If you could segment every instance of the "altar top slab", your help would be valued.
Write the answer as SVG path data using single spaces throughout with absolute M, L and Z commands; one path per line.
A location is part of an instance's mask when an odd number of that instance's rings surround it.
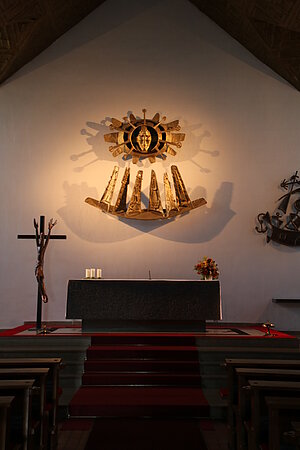
M 219 282 L 219 280 L 207 280 L 187 279 L 176 279 L 156 278 L 126 278 L 114 278 L 116 279 L 110 278 L 80 278 L 82 279 L 79 279 L 69 280 L 72 281 L 120 281 L 124 282 L 129 281 L 135 281 L 140 282 L 138 281 L 146 282 L 144 281 L 159 282 L 165 281 L 168 282 L 200 282 L 210 282 L 214 281 L 215 282 Z

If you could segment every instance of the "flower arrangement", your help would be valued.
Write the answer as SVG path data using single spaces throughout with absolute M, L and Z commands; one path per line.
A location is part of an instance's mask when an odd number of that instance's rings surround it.
M 202 260 L 201 260 L 194 266 L 194 270 L 201 276 L 203 280 L 211 279 L 218 279 L 219 275 L 218 265 L 216 263 L 212 258 L 208 258 L 207 256 L 204 256 Z

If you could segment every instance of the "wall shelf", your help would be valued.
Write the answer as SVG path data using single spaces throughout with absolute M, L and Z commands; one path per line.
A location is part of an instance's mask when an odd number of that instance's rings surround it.
M 290 304 L 299 304 L 300 306 L 300 299 L 279 299 L 273 298 L 272 301 L 273 303 Z

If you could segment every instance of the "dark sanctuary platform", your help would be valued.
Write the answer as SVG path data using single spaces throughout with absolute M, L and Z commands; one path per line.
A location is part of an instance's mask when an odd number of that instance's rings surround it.
M 82 332 L 110 331 L 205 331 L 205 320 L 221 320 L 221 309 L 220 286 L 219 281 L 177 280 L 102 280 L 70 280 L 68 284 L 67 306 L 66 319 L 82 319 Z
M 37 332 L 34 322 L 28 322 L 18 327 L 0 332 L 0 358 L 47 357 L 62 358 L 63 369 L 60 374 L 60 386 L 63 391 L 58 403 L 61 411 L 70 412 L 69 404 L 73 398 L 74 415 L 79 412 L 89 414 L 95 411 L 84 411 L 84 407 L 98 408 L 104 413 L 108 413 L 105 405 L 114 409 L 119 415 L 120 409 L 116 407 L 120 404 L 124 412 L 137 411 L 140 407 L 149 409 L 143 411 L 146 415 L 154 409 L 159 413 L 158 402 L 166 401 L 165 406 L 168 413 L 189 413 L 199 407 L 205 415 L 209 403 L 210 417 L 217 419 L 225 419 L 227 412 L 227 398 L 223 395 L 228 376 L 224 363 L 225 358 L 286 359 L 299 359 L 299 342 L 295 337 L 273 329 L 269 336 L 261 324 L 224 323 L 220 324 L 207 324 L 205 331 L 189 332 L 167 331 L 101 331 L 93 333 L 83 332 L 80 322 L 76 323 L 72 320 L 43 323 L 47 327 L 46 334 Z M 172 393 L 160 396 L 157 389 L 166 388 L 166 378 Z M 111 396 L 112 385 L 128 385 L 126 390 L 114 390 L 114 401 Z M 102 378 L 97 396 L 92 387 Z M 150 385 L 151 396 L 144 391 L 150 383 L 154 389 Z M 194 395 L 198 386 L 202 390 L 203 396 L 200 392 Z M 182 382 L 187 386 L 183 396 Z M 113 406 L 112 402 L 121 399 L 118 405 Z M 184 445 L 180 448 L 193 449 Z M 199 374 L 201 379 L 201 386 L 199 386 Z M 148 405 L 143 401 L 147 398 Z M 182 403 L 187 398 L 186 405 Z

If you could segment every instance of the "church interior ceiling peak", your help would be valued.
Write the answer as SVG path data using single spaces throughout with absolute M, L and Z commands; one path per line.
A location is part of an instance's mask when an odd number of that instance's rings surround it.
M 206 15 L 252 53 L 257 58 L 286 80 L 298 90 L 300 90 L 300 0 L 190 0 L 200 11 Z
M 252 53 L 252 54 L 300 91 L 300 0 L 188 0 Z M 0 84 L 7 79 L 49 46 L 106 0 L 0 0 Z

